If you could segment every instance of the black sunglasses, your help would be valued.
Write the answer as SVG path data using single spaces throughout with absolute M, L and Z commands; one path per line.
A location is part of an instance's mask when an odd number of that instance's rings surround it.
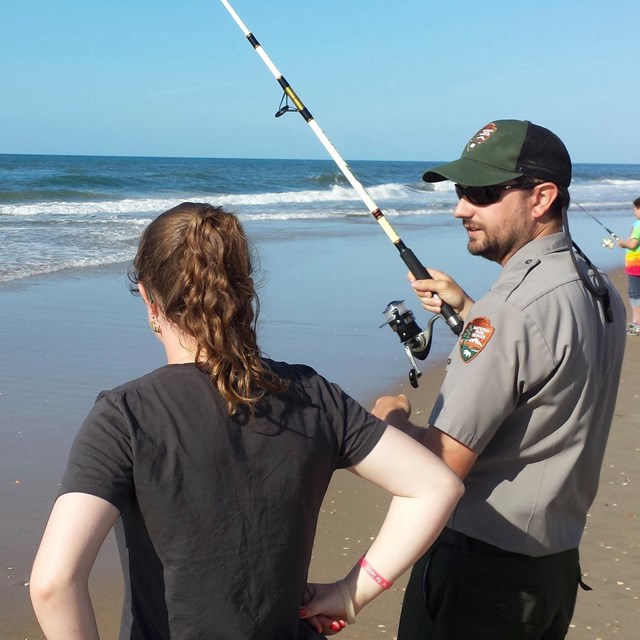
M 538 185 L 528 183 L 514 184 L 483 186 L 463 186 L 455 183 L 455 189 L 458 199 L 466 198 L 471 203 L 477 205 L 486 205 L 496 203 L 501 197 L 504 191 L 516 189 L 531 189 Z

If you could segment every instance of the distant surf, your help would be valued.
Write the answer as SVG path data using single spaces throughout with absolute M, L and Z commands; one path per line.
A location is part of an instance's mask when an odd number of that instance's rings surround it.
M 141 230 L 159 213 L 185 200 L 205 201 L 220 205 L 238 214 L 259 243 L 261 234 L 289 233 L 293 222 L 314 221 L 316 233 L 322 234 L 341 221 L 370 224 L 370 215 L 355 191 L 330 160 L 276 160 L 0 155 L 3 183 L 0 189 L 0 229 L 4 243 L 0 260 L 0 282 L 68 268 L 110 264 L 131 260 Z M 450 214 L 455 204 L 454 186 L 447 182 L 428 185 L 420 177 L 433 162 L 399 162 L 353 161 L 349 166 L 390 220 L 423 222 L 440 228 L 457 224 Z M 611 165 L 585 164 L 576 166 L 571 191 L 573 200 L 593 213 L 605 214 L 621 236 L 626 232 L 627 221 L 616 222 L 629 214 L 630 202 L 640 195 L 640 165 Z M 572 210 L 573 219 L 581 223 L 585 213 Z

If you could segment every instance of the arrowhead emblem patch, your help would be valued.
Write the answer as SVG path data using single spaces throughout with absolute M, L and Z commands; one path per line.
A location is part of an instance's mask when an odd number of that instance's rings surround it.
M 459 341 L 460 354 L 464 363 L 468 362 L 475 358 L 487 345 L 494 332 L 494 328 L 488 318 L 484 317 L 478 317 L 469 322 L 465 328 Z

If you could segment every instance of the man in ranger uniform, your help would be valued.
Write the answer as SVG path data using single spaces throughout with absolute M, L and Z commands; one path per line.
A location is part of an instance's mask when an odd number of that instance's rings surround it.
M 447 373 L 426 429 L 409 423 L 410 407 L 405 396 L 379 398 L 373 413 L 410 433 L 439 455 L 465 480 L 466 492 L 438 541 L 415 566 L 405 595 L 398 640 L 555 640 L 565 637 L 573 611 L 580 577 L 578 547 L 589 508 L 596 494 L 603 456 L 614 409 L 625 343 L 625 309 L 620 297 L 605 275 L 596 269 L 571 241 L 567 221 L 572 163 L 563 142 L 549 130 L 527 121 L 501 120 L 485 125 L 469 142 L 458 160 L 426 171 L 424 181 L 453 180 L 459 200 L 454 212 L 467 231 L 469 252 L 501 264 L 502 273 L 486 295 L 475 303 L 449 276 L 429 267 L 433 279 L 411 283 L 426 310 L 438 313 L 444 300 L 465 320 L 466 325 L 450 357 Z

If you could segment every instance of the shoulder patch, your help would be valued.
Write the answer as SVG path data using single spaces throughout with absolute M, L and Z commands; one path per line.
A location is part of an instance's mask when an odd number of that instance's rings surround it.
M 465 363 L 470 361 L 474 358 L 486 347 L 495 330 L 488 317 L 479 317 L 470 321 L 466 326 L 460 338 L 459 343 L 460 354 L 462 359 Z

